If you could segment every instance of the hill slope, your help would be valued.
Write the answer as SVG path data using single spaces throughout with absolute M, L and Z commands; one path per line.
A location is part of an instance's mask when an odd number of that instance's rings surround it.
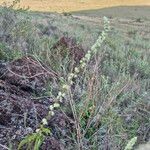
M 0 150 L 7 149 L 8 145 L 14 150 L 18 148 L 18 143 L 30 135 L 29 137 L 39 134 L 38 130 L 42 120 L 49 114 L 52 104 L 58 104 L 57 93 L 66 91 L 62 85 L 70 84 L 70 78 L 72 70 L 78 70 L 79 62 L 84 53 L 88 52 L 88 58 L 90 48 L 95 42 L 103 30 L 103 20 L 102 18 L 104 14 L 109 17 L 110 25 L 110 31 L 103 44 L 99 47 L 96 55 L 91 57 L 91 61 L 87 64 L 85 69 L 80 71 L 70 87 L 67 95 L 63 97 L 61 107 L 54 110 L 54 115 L 47 120 L 48 124 L 45 128 L 51 131 L 51 134 L 42 134 L 45 138 L 40 148 L 42 150 L 68 150 L 77 149 L 78 144 L 77 142 L 78 134 L 76 134 L 76 122 L 81 126 L 79 130 L 83 149 L 98 150 L 104 150 L 108 149 L 115 150 L 123 150 L 132 137 L 137 137 L 136 147 L 142 143 L 147 143 L 150 139 L 150 72 L 150 19 L 146 16 L 150 8 L 143 7 L 131 9 L 127 8 L 114 8 L 103 10 L 84 11 L 68 15 L 56 13 L 46 13 L 22 11 L 17 11 L 10 9 L 0 7 Z M 77 122 L 73 116 L 72 107 L 74 107 L 78 117 Z M 28 143 L 29 149 L 34 149 L 34 143 Z M 133 18 L 132 14 L 136 14 Z

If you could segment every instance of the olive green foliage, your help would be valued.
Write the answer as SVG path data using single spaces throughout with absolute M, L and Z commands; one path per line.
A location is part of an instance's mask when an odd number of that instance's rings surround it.
M 27 136 L 19 143 L 18 150 L 20 150 L 24 147 L 26 147 L 26 150 L 39 150 L 41 145 L 42 145 L 43 141 L 44 141 L 45 137 L 46 136 L 50 135 L 51 132 L 50 131 L 48 128 L 43 128 L 45 127 L 41 126 L 39 131 L 38 129 L 36 133 L 32 133 L 32 134 Z

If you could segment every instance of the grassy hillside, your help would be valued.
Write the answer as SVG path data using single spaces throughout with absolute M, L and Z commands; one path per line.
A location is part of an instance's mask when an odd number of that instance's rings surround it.
M 21 141 L 20 150 L 28 149 L 43 150 L 104 150 L 108 149 L 113 150 L 124 150 L 129 141 L 133 142 L 135 150 L 141 144 L 147 143 L 150 139 L 150 38 L 150 30 L 149 7 L 129 7 L 115 7 L 108 9 L 100 10 L 84 11 L 70 14 L 46 13 L 17 10 L 5 7 L 0 9 L 0 110 L 0 149 L 17 149 Z M 109 19 L 103 18 L 103 15 L 109 16 Z
M 148 0 L 41 0 L 21 0 L 20 5 L 20 7 L 28 7 L 28 5 L 30 9 L 34 11 L 41 11 L 46 12 L 44 11 L 53 12 L 53 11 L 62 12 L 76 11 L 83 10 L 96 9 L 108 7 L 117 6 L 123 6 L 140 5 L 150 5 L 150 1 Z M 0 0 L 0 4 L 3 2 L 12 2 L 12 0 Z

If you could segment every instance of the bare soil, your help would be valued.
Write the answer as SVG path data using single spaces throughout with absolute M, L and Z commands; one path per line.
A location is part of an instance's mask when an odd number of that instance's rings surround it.
M 14 61 L 10 63 L 1 63 L 0 74 L 1 75 L 0 82 L 0 142 L 1 144 L 0 149 L 5 149 L 2 145 L 8 145 L 13 143 L 13 149 L 17 148 L 16 146 L 20 140 L 30 133 L 35 132 L 36 128 L 38 128 L 40 122 L 42 118 L 46 116 L 48 112 L 48 106 L 54 103 L 54 100 L 50 97 L 38 97 L 45 89 L 45 82 L 56 75 L 52 74 L 46 72 L 44 67 L 40 66 L 39 63 L 29 56 L 30 57 L 24 57 L 20 59 Z M 64 131 L 64 136 L 66 135 L 70 125 L 69 121 L 63 113 L 59 111 L 55 111 L 55 116 L 50 119 L 48 125 L 51 129 L 54 136 L 50 136 L 46 138 L 44 144 L 43 142 L 42 149 L 45 150 L 51 149 L 58 150 L 63 149 L 63 145 L 60 142 L 57 135 L 59 134 L 58 128 Z

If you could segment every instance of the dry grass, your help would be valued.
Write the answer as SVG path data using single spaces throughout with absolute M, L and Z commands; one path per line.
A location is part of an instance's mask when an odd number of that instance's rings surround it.
M 34 11 L 44 11 L 42 12 L 49 11 L 65 12 L 74 11 L 85 10 L 92 9 L 96 9 L 108 7 L 117 6 L 123 5 L 122 6 L 140 5 L 150 5 L 150 1 L 148 0 L 21 0 L 20 5 L 22 7 L 28 7 L 28 5 L 30 9 Z M 4 2 L 11 2 L 14 0 L 0 0 L 0 4 L 2 4 Z

